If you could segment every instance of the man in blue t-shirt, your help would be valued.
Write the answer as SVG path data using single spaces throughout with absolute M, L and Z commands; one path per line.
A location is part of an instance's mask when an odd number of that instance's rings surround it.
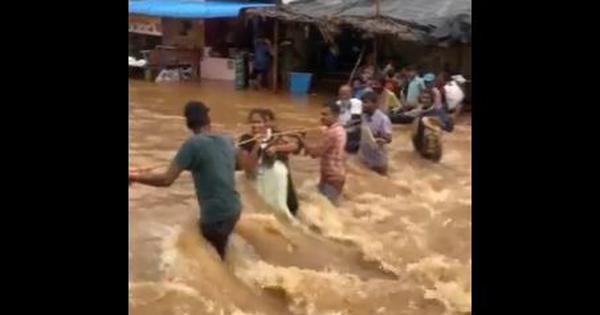
M 253 67 L 252 72 L 250 76 L 250 85 L 256 88 L 262 87 L 271 67 L 272 54 L 271 50 L 272 50 L 270 41 L 265 38 L 260 38 L 255 41 L 253 60 Z
M 185 106 L 185 116 L 188 128 L 193 132 L 192 136 L 183 143 L 167 171 L 160 174 L 130 173 L 129 178 L 130 184 L 134 182 L 157 187 L 169 187 L 178 177 L 184 169 L 192 173 L 196 193 L 201 210 L 200 221 L 200 228 L 204 238 L 212 244 L 223 260 L 225 255 L 225 249 L 230 235 L 239 219 L 241 211 L 241 204 L 239 195 L 235 188 L 235 179 L 234 174 L 237 162 L 236 148 L 232 138 L 211 132 L 210 127 L 209 108 L 200 102 L 192 101 Z
M 407 67 L 409 79 L 409 82 L 407 88 L 406 95 L 405 108 L 410 109 L 416 107 L 420 93 L 426 88 L 423 78 L 418 74 L 416 70 L 413 66 Z

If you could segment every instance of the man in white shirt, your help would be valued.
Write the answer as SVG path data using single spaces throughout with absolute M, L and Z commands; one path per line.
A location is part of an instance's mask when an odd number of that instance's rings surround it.
M 459 113 L 462 106 L 462 103 L 465 97 L 464 91 L 462 90 L 461 85 L 465 83 L 466 79 L 461 75 L 454 75 L 448 83 L 444 87 L 446 104 L 447 106 L 446 110 L 451 113 Z
M 352 87 L 348 85 L 342 85 L 339 89 L 338 95 L 339 99 L 335 104 L 340 107 L 339 123 L 346 128 L 347 136 L 346 151 L 352 153 L 357 153 L 360 140 L 360 124 L 362 112 L 362 101 L 352 97 Z
M 352 88 L 348 85 L 342 85 L 339 89 L 338 96 L 339 98 L 336 104 L 340 107 L 341 111 L 339 117 L 339 121 L 342 126 L 346 126 L 355 114 L 359 119 L 362 112 L 362 101 L 356 98 L 352 98 Z

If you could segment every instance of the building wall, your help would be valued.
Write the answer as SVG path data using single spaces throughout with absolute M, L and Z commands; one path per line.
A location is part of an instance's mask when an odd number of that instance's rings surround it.
M 184 20 L 180 19 L 162 18 L 163 40 L 163 44 L 182 48 L 195 49 L 201 49 L 204 45 L 204 24 L 202 20 Z
M 129 32 L 132 33 L 160 36 L 162 35 L 162 30 L 161 19 L 156 17 L 152 17 L 130 14 L 129 17 Z

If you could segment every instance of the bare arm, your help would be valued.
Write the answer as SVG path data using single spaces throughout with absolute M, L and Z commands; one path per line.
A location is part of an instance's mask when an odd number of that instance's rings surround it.
M 306 143 L 305 142 L 304 147 L 306 151 L 311 157 L 315 158 L 319 157 L 323 155 L 327 149 L 329 145 L 329 137 L 326 133 L 324 140 L 319 143 L 315 144 Z
M 167 187 L 171 185 L 179 176 L 184 169 L 180 167 L 173 161 L 167 170 L 163 173 L 154 174 L 150 173 L 129 173 L 129 182 L 132 183 L 137 182 L 146 185 L 157 187 Z
M 244 150 L 240 150 L 238 159 L 242 169 L 244 170 L 247 175 L 253 174 L 256 169 L 258 165 L 259 156 L 258 152 L 259 152 L 260 145 L 257 141 L 250 152 Z
M 276 153 L 290 154 L 297 153 L 300 149 L 300 142 L 299 144 L 300 139 L 295 139 L 291 137 L 281 137 L 276 143 L 268 147 L 266 152 L 270 155 L 274 155 Z

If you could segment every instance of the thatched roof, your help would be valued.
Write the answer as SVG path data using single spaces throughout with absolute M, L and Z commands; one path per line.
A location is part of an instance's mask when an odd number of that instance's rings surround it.
M 409 40 L 430 40 L 428 39 L 470 41 L 471 13 L 471 0 L 380 0 L 380 9 L 377 17 L 375 0 L 299 0 L 290 4 L 267 8 L 255 8 L 247 10 L 247 14 L 252 15 L 275 18 L 286 21 L 313 23 L 331 32 L 339 31 L 339 26 L 346 25 L 374 34 L 392 34 L 402 39 Z

